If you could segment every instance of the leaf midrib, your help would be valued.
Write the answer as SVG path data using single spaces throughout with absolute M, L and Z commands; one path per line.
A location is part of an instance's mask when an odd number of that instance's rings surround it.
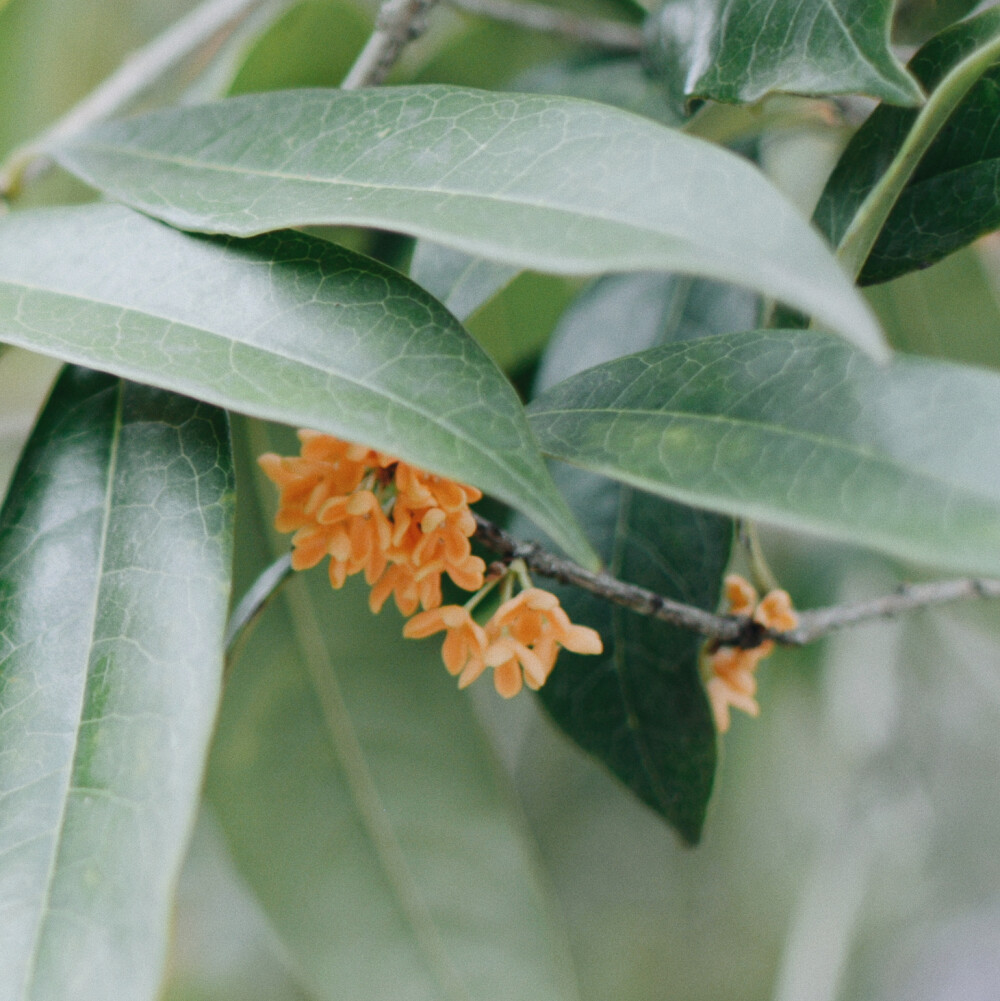
M 56 826 L 49 866 L 44 883 L 37 925 L 25 973 L 26 977 L 22 994 L 25 999 L 30 998 L 38 969 L 39 951 L 50 911 L 50 901 L 63 844 L 69 799 L 73 791 L 79 748 L 79 737 L 90 677 L 90 663 L 97 626 L 98 614 L 103 587 L 108 538 L 123 423 L 124 382 L 118 379 L 115 388 L 116 397 L 107 472 L 105 478 L 105 496 L 92 605 L 90 612 L 90 629 L 86 650 L 86 672 L 80 692 L 79 708 L 75 715 L 73 753 L 66 775 L 59 816 Z
M 347 187 L 375 191 L 388 190 L 405 194 L 441 195 L 447 197 L 537 209 L 619 225 L 658 237 L 682 241 L 687 244 L 696 245 L 689 238 L 667 229 L 646 225 L 641 221 L 597 210 L 590 204 L 583 206 L 567 202 L 545 201 L 536 196 L 510 196 L 498 191 L 484 193 L 466 189 L 426 185 L 416 186 L 396 182 L 376 183 L 338 177 L 319 177 L 272 169 L 221 164 L 192 157 L 100 143 L 76 142 L 69 148 L 123 158 L 130 157 L 166 165 L 233 175 L 292 182 L 330 188 Z M 317 225 L 317 219 L 310 217 L 287 225 Z M 194 212 L 170 205 L 175 209 L 193 217 Z M 715 249 L 717 256 L 727 256 L 723 247 Z M 256 235 L 267 230 L 243 233 L 239 235 Z M 233 210 L 224 210 L 218 215 L 233 215 Z M 346 218 L 345 213 L 338 213 L 337 219 Z M 753 170 L 746 164 L 748 175 Z M 430 231 L 427 238 L 434 237 Z
M 553 410 L 529 410 L 529 423 L 536 418 L 580 416 L 588 417 L 599 414 L 621 417 L 641 416 L 671 420 L 684 420 L 709 424 L 725 424 L 734 428 L 743 427 L 796 441 L 804 441 L 836 451 L 852 455 L 861 460 L 898 471 L 902 474 L 935 483 L 953 492 L 958 490 L 971 496 L 995 503 L 997 498 L 963 484 L 960 488 L 956 483 L 919 467 L 908 467 L 884 454 L 876 453 L 850 442 L 828 438 L 816 432 L 796 432 L 780 425 L 761 421 L 685 411 L 635 409 L 619 410 L 608 408 L 572 408 Z M 555 455 L 542 442 L 545 454 Z

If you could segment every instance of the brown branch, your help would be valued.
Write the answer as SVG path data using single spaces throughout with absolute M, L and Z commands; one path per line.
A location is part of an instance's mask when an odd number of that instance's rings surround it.
M 377 85 L 381 83 L 397 60 L 404 46 L 421 35 L 425 29 L 426 14 L 437 0 L 387 0 L 380 8 L 374 31 L 341 84 L 341 89 L 350 90 Z
M 476 540 L 506 560 L 523 559 L 531 572 L 579 587 L 608 601 L 642 614 L 697 632 L 718 643 L 733 646 L 754 647 L 767 637 L 787 646 L 803 646 L 836 629 L 929 606 L 966 598 L 1000 598 L 1000 580 L 970 578 L 904 585 L 892 595 L 798 613 L 799 626 L 785 633 L 766 629 L 747 617 L 719 615 L 670 599 L 640 587 L 622 582 L 606 574 L 594 574 L 572 562 L 549 553 L 538 544 L 520 541 L 477 514 Z
M 503 0 L 448 0 L 449 4 L 460 11 L 546 33 L 559 35 L 581 43 L 617 52 L 639 52 L 643 46 L 643 34 L 640 28 L 623 22 L 582 17 L 563 10 L 541 5 Z

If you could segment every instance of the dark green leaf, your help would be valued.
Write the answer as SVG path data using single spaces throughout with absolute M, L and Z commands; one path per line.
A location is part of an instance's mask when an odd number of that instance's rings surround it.
M 471 254 L 513 265 L 564 274 L 591 274 L 607 271 L 681 271 L 741 284 L 796 305 L 874 354 L 881 349 L 880 335 L 857 292 L 815 232 L 751 164 L 725 150 L 608 106 L 554 96 L 500 94 L 435 86 L 353 91 L 297 91 L 245 96 L 192 108 L 175 109 L 104 125 L 52 151 L 62 163 L 109 194 L 186 229 L 248 235 L 287 226 L 337 224 L 375 226 L 435 240 Z
M 511 385 L 451 315 L 408 279 L 373 261 L 304 234 L 286 233 L 245 241 L 191 237 L 116 206 L 15 213 L 0 222 L 0 340 L 185 393 L 242 412 L 332 433 L 379 448 L 439 473 L 473 484 L 524 511 L 578 559 L 593 565 L 593 555 L 548 476 Z
M 317 1001 L 469 1001 L 572 1001 L 577 997 L 566 942 L 554 922 L 532 851 L 466 693 L 460 692 L 440 661 L 440 637 L 420 643 L 402 638 L 400 617 L 387 608 L 377 619 L 368 610 L 364 586 L 333 593 L 323 571 L 297 576 L 268 610 L 236 664 L 227 688 L 206 791 L 226 834 L 236 864 L 265 909 L 308 993 Z
M 958 95 L 955 106 L 913 172 L 894 205 L 860 274 L 862 284 L 877 283 L 929 265 L 1000 225 L 1000 138 L 995 127 L 1000 110 L 1000 67 L 994 66 L 983 73 L 971 87 Z M 823 193 L 815 213 L 815 221 L 834 244 L 840 241 L 863 201 L 897 155 L 917 117 L 917 111 L 880 106 L 864 123 L 842 156 Z M 928 42 L 911 62 L 910 69 L 931 93 L 952 70 L 1000 37 L 1000 9 L 992 8 L 973 19 L 956 25 Z
M 774 91 L 818 96 L 837 93 L 862 93 L 897 104 L 912 105 L 920 103 L 922 92 L 891 52 L 888 35 L 893 0 L 773 0 L 767 4 L 754 0 L 672 0 L 650 22 L 651 56 L 679 99 L 705 98 L 728 102 L 753 102 Z
M 716 769 L 716 734 L 697 667 L 701 637 L 649 617 L 633 614 L 577 589 L 562 588 L 561 600 L 571 618 L 600 630 L 606 650 L 600 658 L 563 653 L 539 697 L 567 735 L 600 760 L 638 796 L 661 815 L 691 844 L 699 839 Z M 686 507 L 581 471 L 563 468 L 556 478 L 593 538 L 601 540 L 601 553 L 613 575 L 671 597 L 712 610 L 717 605 L 733 532 L 730 520 Z M 702 282 L 660 276 L 616 276 L 597 281 L 567 312 L 539 377 L 543 386 L 624 350 L 746 326 L 753 321 L 754 304 L 748 295 Z
M 153 999 L 160 981 L 169 927 L 171 897 L 193 818 L 219 692 L 223 635 L 229 586 L 233 479 L 225 415 L 206 405 L 87 370 L 69 369 L 60 380 L 29 442 L 0 518 L 0 895 L 0 994 L 16 1001 Z
M 602 365 L 560 384 L 530 405 L 529 418 L 545 452 L 660 495 L 726 513 L 771 521 L 882 550 L 909 560 L 967 573 L 1000 575 L 1000 378 L 994 373 L 925 359 L 901 357 L 881 367 L 834 339 L 808 331 L 758 331 L 657 348 Z

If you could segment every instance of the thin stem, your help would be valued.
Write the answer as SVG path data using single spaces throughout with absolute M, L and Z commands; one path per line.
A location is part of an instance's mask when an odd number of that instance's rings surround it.
M 227 663 L 227 671 L 235 658 L 240 644 L 245 640 L 250 628 L 283 584 L 291 577 L 292 571 L 290 554 L 285 554 L 261 572 L 231 613 L 224 639 L 224 647 Z
M 341 84 L 342 89 L 349 90 L 378 85 L 385 79 L 406 44 L 418 37 L 425 30 L 426 14 L 437 0 L 386 0 L 379 11 L 375 30 Z
M 741 521 L 739 527 L 739 538 L 746 551 L 750 567 L 751 580 L 756 588 L 762 592 L 768 592 L 779 588 L 780 586 L 766 559 L 760 540 L 757 525 L 751 521 Z
M 451 6 L 463 12 L 517 25 L 541 32 L 559 35 L 581 43 L 617 52 L 639 52 L 643 46 L 643 34 L 640 28 L 623 22 L 582 17 L 563 10 L 540 5 L 509 0 L 446 0 Z
M 796 629 L 784 634 L 779 634 L 774 637 L 787 644 L 801 646 L 813 641 L 831 631 L 874 619 L 889 617 L 920 608 L 968 598 L 1000 598 L 1000 580 L 966 578 L 915 584 L 904 584 L 892 595 L 799 613 L 800 624 Z
M 957 64 L 934 89 L 921 109 L 894 159 L 859 207 L 838 246 L 837 255 L 853 277 L 857 277 L 892 209 L 925 153 L 954 109 L 985 71 L 1000 58 L 1000 35 Z
M 551 554 L 537 543 L 518 540 L 491 522 L 476 514 L 476 541 L 500 555 L 508 565 L 521 561 L 531 572 L 578 587 L 612 603 L 698 633 L 715 642 L 732 646 L 755 647 L 768 638 L 787 646 L 803 646 L 841 628 L 926 607 L 967 598 L 1000 598 L 1000 580 L 970 578 L 902 585 L 895 594 L 798 613 L 799 627 L 785 632 L 769 630 L 745 616 L 717 615 L 601 573 L 593 573 L 569 560 Z M 228 664 L 234 660 L 237 646 L 246 636 L 249 628 L 283 583 L 291 576 L 290 555 L 279 558 L 259 576 L 231 614 L 225 640 Z M 477 603 L 489 588 L 484 588 L 473 600 Z
M 836 629 L 929 606 L 966 598 L 1000 598 L 1000 580 L 966 578 L 902 586 L 897 593 L 874 599 L 798 613 L 799 627 L 786 632 L 765 629 L 747 617 L 717 615 L 618 580 L 606 574 L 594 574 L 571 562 L 551 554 L 535 543 L 522 542 L 477 515 L 476 540 L 508 560 L 522 559 L 532 572 L 578 587 L 639 614 L 647 615 L 699 633 L 719 643 L 736 646 L 754 647 L 767 637 L 787 646 L 803 646 Z
M 570 561 L 549 553 L 536 543 L 519 541 L 489 521 L 476 514 L 477 528 L 475 538 L 485 546 L 510 561 L 522 559 L 530 571 L 580 588 L 638 613 L 651 616 L 730 644 L 754 646 L 760 643 L 763 629 L 746 618 L 718 615 L 673 600 L 640 587 L 623 582 L 604 573 L 593 573 Z
M 79 134 L 89 127 L 124 111 L 172 71 L 192 56 L 221 44 L 249 17 L 259 9 L 269 5 L 280 6 L 280 0 L 208 0 L 133 54 L 112 74 L 37 138 L 14 152 L 0 171 L 0 198 L 15 197 L 23 184 L 40 176 L 52 165 L 43 154 L 46 144 Z

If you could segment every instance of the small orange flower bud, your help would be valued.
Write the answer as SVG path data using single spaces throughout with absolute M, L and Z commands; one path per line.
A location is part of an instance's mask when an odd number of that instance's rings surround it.
M 705 659 L 706 689 L 718 732 L 727 732 L 730 725 L 730 707 L 738 708 L 752 716 L 758 716 L 760 709 L 755 697 L 757 685 L 755 672 L 760 662 L 774 651 L 774 640 L 766 639 L 755 647 L 747 649 L 721 645 Z M 755 589 L 743 578 L 737 575 L 728 575 L 724 581 L 724 590 L 729 613 L 750 616 L 763 627 L 785 632 L 796 627 L 799 621 L 792 608 L 790 596 L 784 590 L 772 590 L 760 601 Z

